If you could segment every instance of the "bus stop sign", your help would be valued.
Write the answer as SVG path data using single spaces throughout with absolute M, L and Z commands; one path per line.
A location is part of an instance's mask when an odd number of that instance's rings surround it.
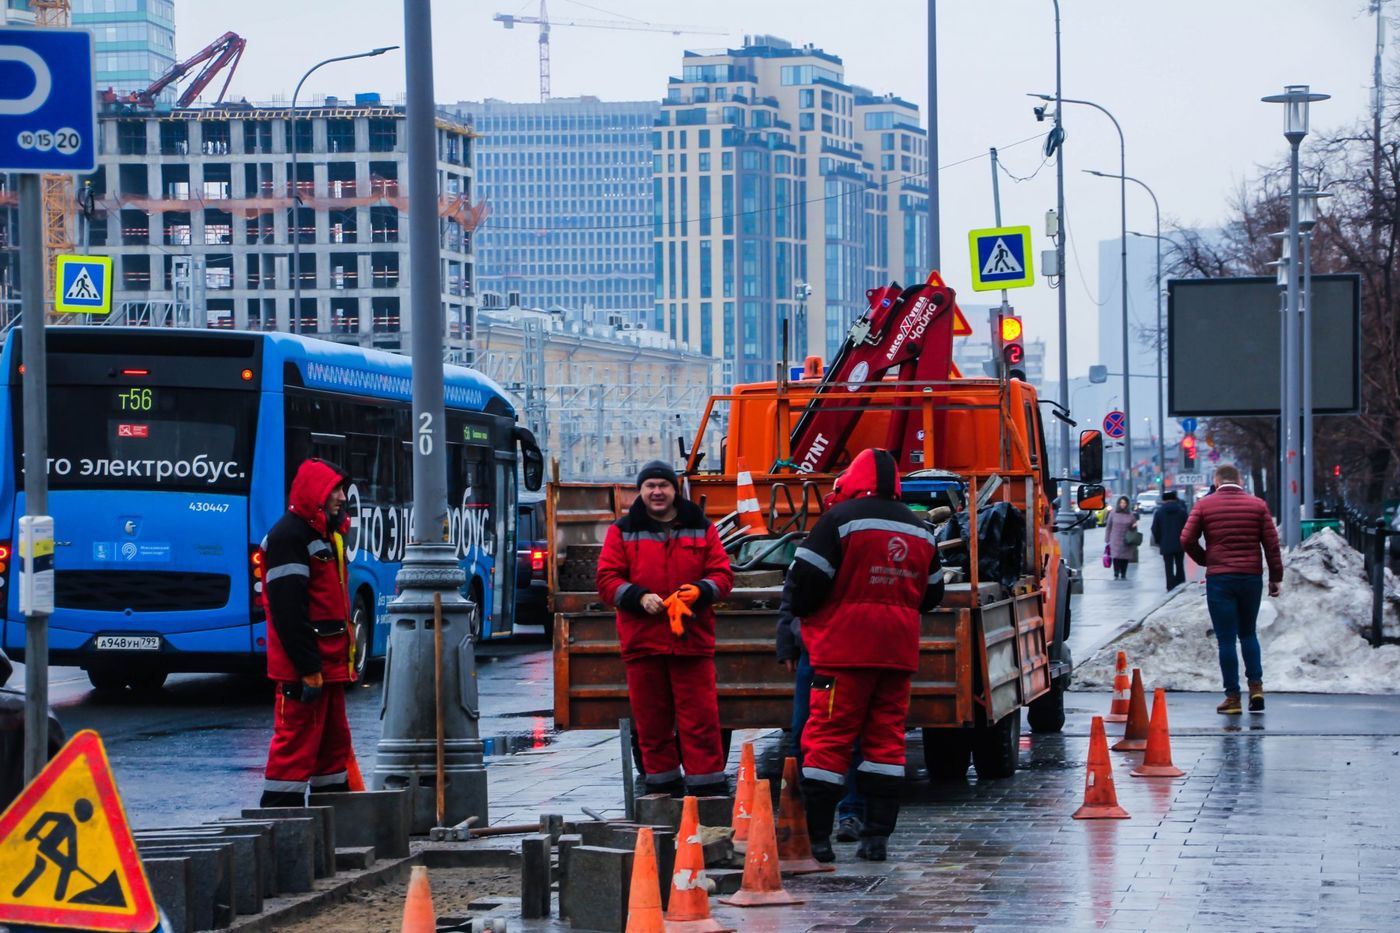
M 96 169 L 96 116 L 91 33 L 80 29 L 0 28 L 0 171 L 56 173 L 88 173 Z

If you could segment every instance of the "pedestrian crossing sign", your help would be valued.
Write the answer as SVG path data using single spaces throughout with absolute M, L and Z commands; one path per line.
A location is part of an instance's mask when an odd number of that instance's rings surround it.
M 58 285 L 55 296 L 55 311 L 62 313 L 109 314 L 111 310 L 112 288 L 112 258 L 95 256 L 61 255 L 57 257 L 57 276 Z
M 0 817 L 0 922 L 78 930 L 151 933 L 159 922 L 157 909 L 128 825 L 100 737 L 92 730 L 83 730 L 68 742 Z
M 984 291 L 1032 286 L 1034 282 L 1030 244 L 1030 226 L 979 229 L 970 231 L 969 241 L 972 270 L 972 286 L 975 291 Z

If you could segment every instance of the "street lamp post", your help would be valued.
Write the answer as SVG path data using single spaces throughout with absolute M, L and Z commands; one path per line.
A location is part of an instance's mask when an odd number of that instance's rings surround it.
M 1131 395 L 1127 374 L 1131 373 L 1129 349 L 1127 294 L 1128 290 L 1127 277 L 1126 176 L 1125 138 L 1120 124 L 1110 111 L 1095 102 L 1081 99 L 1062 98 L 1057 79 L 1057 95 L 1037 94 L 1029 95 L 1047 101 L 1055 101 L 1057 110 L 1057 129 L 1059 125 L 1059 111 L 1064 103 L 1083 105 L 1094 108 L 1109 118 L 1118 134 L 1120 143 L 1120 173 L 1116 176 L 1120 181 L 1120 254 L 1122 314 L 1122 347 L 1124 372 L 1125 458 L 1128 464 L 1127 491 L 1130 498 L 1135 494 L 1135 481 L 1131 466 L 1133 445 L 1131 426 Z M 1063 286 L 1060 291 L 1060 300 L 1063 308 L 1066 297 Z M 1063 212 L 1059 222 L 1064 223 Z M 1057 160 L 1057 165 L 1062 165 L 1062 160 Z M 1061 196 L 1061 209 L 1064 202 Z
M 1311 245 L 1312 233 L 1317 221 L 1318 200 L 1332 196 L 1310 185 L 1300 192 L 1300 216 L 1299 221 L 1302 249 L 1302 313 L 1301 317 L 1302 417 L 1302 471 L 1303 517 L 1308 520 L 1315 517 L 1315 495 L 1314 484 L 1316 472 L 1313 439 L 1312 336 Z
M 301 199 L 299 190 L 297 122 L 296 118 L 297 100 L 303 84 L 313 72 L 330 63 L 377 56 L 398 48 L 398 46 L 380 47 L 364 52 L 329 58 L 317 63 L 305 72 L 295 87 L 291 103 L 291 141 L 290 150 L 292 206 L 293 210 L 292 227 L 289 233 L 293 249 L 293 332 L 301 333 L 301 314 L 300 211 Z
M 1299 148 L 1308 131 L 1309 106 L 1312 102 L 1326 100 L 1330 95 L 1311 92 L 1307 85 L 1288 85 L 1283 94 L 1266 96 L 1260 101 L 1284 104 L 1285 120 L 1284 134 L 1290 145 L 1290 206 L 1288 236 L 1290 262 L 1287 273 L 1286 309 L 1281 326 L 1284 369 L 1282 378 L 1284 389 L 1280 405 L 1285 476 L 1281 489 L 1281 518 L 1286 546 L 1293 547 L 1300 543 L 1300 465 L 1298 456 L 1300 423 L 1299 346 L 1299 314 L 1300 302 L 1297 258 L 1301 255 L 1299 222 L 1300 218 Z

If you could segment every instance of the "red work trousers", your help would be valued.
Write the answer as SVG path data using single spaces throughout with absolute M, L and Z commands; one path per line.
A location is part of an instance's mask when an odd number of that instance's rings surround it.
M 850 765 L 853 748 L 858 739 L 864 758 L 859 770 L 900 778 L 904 776 L 906 724 L 912 676 L 911 672 L 874 668 L 814 668 L 810 700 L 810 715 L 802 735 L 803 777 L 838 784 L 843 783 Z
M 348 761 L 352 750 L 351 735 L 347 719 L 343 683 L 326 683 L 314 701 L 308 702 L 284 695 L 283 684 L 277 685 L 274 727 L 265 773 L 265 791 L 276 793 L 304 793 L 309 785 L 312 790 L 346 784 Z
M 723 780 L 725 765 L 720 734 L 715 665 L 712 657 L 696 656 L 654 655 L 626 662 L 629 699 L 648 784 L 668 783 L 681 777 L 683 763 L 686 785 L 705 785 Z M 676 754 L 679 735 L 680 755 Z

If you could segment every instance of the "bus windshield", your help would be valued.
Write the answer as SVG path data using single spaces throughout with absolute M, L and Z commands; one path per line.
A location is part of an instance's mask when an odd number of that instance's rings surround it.
M 82 385 L 49 387 L 49 478 L 52 489 L 132 489 L 211 492 L 229 494 L 245 493 L 249 490 L 258 395 L 252 392 L 187 387 Z M 16 411 L 16 437 L 22 437 L 22 419 Z

